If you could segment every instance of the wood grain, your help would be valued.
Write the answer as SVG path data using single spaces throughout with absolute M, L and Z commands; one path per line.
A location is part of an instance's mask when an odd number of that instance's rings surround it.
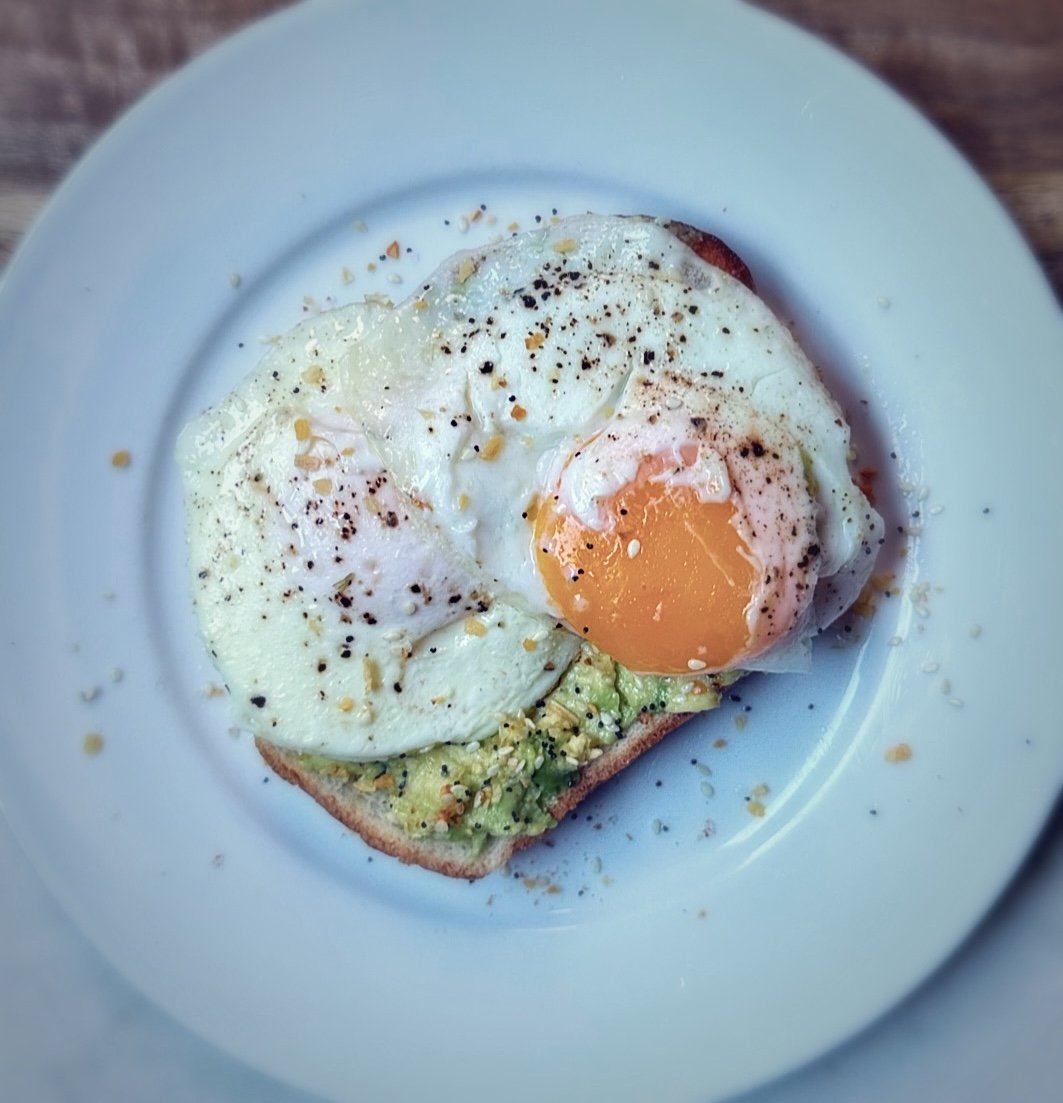
M 760 5 L 825 38 L 881 76 L 930 118 L 989 182 L 1022 229 L 1063 302 L 1063 2 L 1049 0 L 755 0 Z M 248 21 L 287 5 L 290 0 L 0 0 L 0 266 L 4 263 L 50 191 L 106 126 L 175 67 Z

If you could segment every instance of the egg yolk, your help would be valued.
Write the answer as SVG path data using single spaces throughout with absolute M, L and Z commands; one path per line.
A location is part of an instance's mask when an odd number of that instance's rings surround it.
M 557 494 L 541 504 L 533 522 L 537 563 L 550 597 L 565 620 L 583 637 L 633 671 L 660 674 L 688 674 L 702 670 L 717 671 L 734 666 L 750 650 L 751 634 L 747 616 L 755 585 L 755 561 L 733 522 L 736 508 L 732 502 L 701 501 L 692 486 L 668 481 L 666 472 L 675 459 L 657 456 L 642 461 L 635 478 L 604 504 L 602 530 L 588 528 L 580 518 L 562 508 Z

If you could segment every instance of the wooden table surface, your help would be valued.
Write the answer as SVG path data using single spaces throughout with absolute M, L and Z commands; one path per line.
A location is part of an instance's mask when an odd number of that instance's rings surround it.
M 991 185 L 1021 227 L 1063 302 L 1063 4 L 1058 0 L 756 0 L 760 4 L 823 36 L 887 80 L 945 132 Z M 100 133 L 125 108 L 180 63 L 248 21 L 286 5 L 288 0 L 0 0 L 0 267 L 7 260 L 20 237 L 57 182 Z

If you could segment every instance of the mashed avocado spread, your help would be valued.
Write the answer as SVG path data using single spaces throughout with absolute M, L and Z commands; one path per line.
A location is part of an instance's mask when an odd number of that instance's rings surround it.
M 474 742 L 441 744 L 378 761 L 348 762 L 310 755 L 300 756 L 304 765 L 386 800 L 391 818 L 413 837 L 443 837 L 482 845 L 490 836 L 539 834 L 555 825 L 549 808 L 557 794 L 577 781 L 580 770 L 618 740 L 640 714 L 654 712 L 679 713 L 706 711 L 719 705 L 722 690 L 737 679 L 738 673 L 708 676 L 636 676 L 587 644 L 552 692 L 527 712 L 500 718 L 497 734 Z

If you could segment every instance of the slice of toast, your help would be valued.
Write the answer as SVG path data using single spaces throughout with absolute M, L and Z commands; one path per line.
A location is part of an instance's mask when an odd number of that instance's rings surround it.
M 310 768 L 297 753 L 282 749 L 259 738 L 255 744 L 264 761 L 282 778 L 304 790 L 330 814 L 362 838 L 370 846 L 410 864 L 416 864 L 445 876 L 475 880 L 503 866 L 517 853 L 543 836 L 539 835 L 492 837 L 480 848 L 469 843 L 441 838 L 412 837 L 388 818 L 385 797 L 361 791 L 349 781 Z M 558 823 L 600 785 L 612 777 L 694 715 L 689 713 L 654 713 L 638 717 L 619 739 L 575 775 L 574 784 L 557 795 L 548 810 Z
M 454 878 L 477 879 L 505 865 L 513 856 L 540 838 L 541 834 L 491 837 L 484 845 L 442 838 L 412 837 L 389 818 L 387 800 L 380 794 L 366 793 L 342 777 L 316 770 L 297 754 L 257 738 L 256 745 L 263 759 L 279 776 L 302 789 L 332 815 L 372 847 L 405 861 Z M 639 757 L 695 713 L 655 713 L 640 715 L 618 740 L 576 774 L 572 785 L 559 793 L 548 809 L 555 822 L 559 822 L 595 789 Z M 745 262 L 720 238 L 674 219 L 658 221 L 700 257 L 755 291 L 753 278 Z M 631 216 L 648 220 L 649 216 Z

